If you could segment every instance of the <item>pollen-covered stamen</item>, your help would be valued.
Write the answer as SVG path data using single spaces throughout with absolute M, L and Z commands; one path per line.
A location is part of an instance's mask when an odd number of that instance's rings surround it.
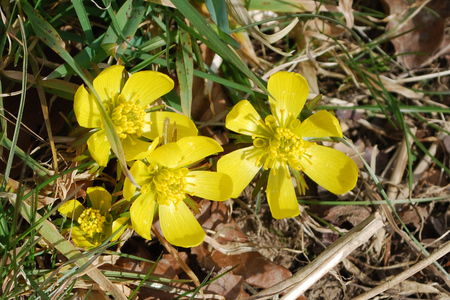
M 104 229 L 104 224 L 106 220 L 106 217 L 101 214 L 100 210 L 92 208 L 89 208 L 83 211 L 83 212 L 77 220 L 80 225 L 80 228 L 90 237 L 94 237 L 92 236 L 96 233 L 102 233 Z
M 145 119 L 146 113 L 144 109 L 140 106 L 134 103 L 128 102 L 123 102 L 118 105 L 111 114 L 111 118 L 119 136 L 122 139 L 126 138 L 129 135 L 133 135 L 138 138 L 142 136 L 144 127 L 148 123 Z
M 306 149 L 305 141 L 301 137 L 294 133 L 288 128 L 277 127 L 274 134 L 271 139 L 270 137 L 268 149 L 269 154 L 264 164 L 264 168 L 272 168 L 276 160 L 277 161 L 287 163 L 293 168 L 300 171 L 300 166 L 299 159 L 304 153 Z
M 186 177 L 190 171 L 186 168 L 183 168 L 175 170 L 167 168 L 162 168 L 154 180 L 155 187 L 159 195 L 158 200 L 159 204 L 167 205 L 171 205 L 172 202 L 176 207 L 179 202 L 184 200 L 186 196 L 186 190 L 187 184 Z

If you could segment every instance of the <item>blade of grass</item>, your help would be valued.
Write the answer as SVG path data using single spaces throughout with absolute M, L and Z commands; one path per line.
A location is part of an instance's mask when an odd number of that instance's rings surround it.
M 184 0 L 172 0 L 173 3 L 184 16 L 190 21 L 192 25 L 199 32 L 195 32 L 188 28 L 178 17 L 174 17 L 179 25 L 184 27 L 185 30 L 188 31 L 198 39 L 203 41 L 207 46 L 226 60 L 233 64 L 255 83 L 258 87 L 268 94 L 269 94 L 264 83 L 249 69 L 230 46 L 224 42 L 199 13 L 190 3 Z
M 191 39 L 189 33 L 182 28 L 179 28 L 179 46 L 176 58 L 176 69 L 178 77 L 180 88 L 180 95 L 181 105 L 182 111 L 184 115 L 190 118 L 191 116 L 192 95 L 193 79 L 194 74 L 193 69 L 193 59 L 192 44 Z

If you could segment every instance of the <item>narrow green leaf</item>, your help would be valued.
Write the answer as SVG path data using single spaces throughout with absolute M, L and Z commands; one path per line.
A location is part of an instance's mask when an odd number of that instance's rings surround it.
M 76 13 L 81 26 L 83 30 L 87 40 L 88 44 L 90 44 L 95 39 L 93 33 L 92 28 L 90 24 L 89 18 L 86 11 L 85 7 L 82 1 L 83 0 L 73 0 L 72 3 Z
M 131 40 L 135 34 L 144 15 L 145 9 L 145 2 L 140 0 L 136 1 L 129 0 L 124 3 L 115 16 L 111 16 L 113 20 L 117 20 L 117 25 L 115 21 L 107 30 L 106 34 L 102 42 L 103 49 L 109 54 L 118 58 L 122 56 L 124 52 L 128 47 Z
M 179 46 L 177 54 L 176 65 L 176 69 L 180 86 L 180 93 L 181 105 L 183 114 L 190 118 L 191 114 L 192 97 L 193 75 L 193 59 L 192 44 L 189 33 L 182 28 L 179 28 Z
M 188 2 L 184 0 L 172 0 L 172 2 L 179 10 L 191 23 L 194 28 L 198 31 L 195 35 L 198 39 L 203 41 L 207 46 L 226 60 L 235 66 L 248 77 L 261 89 L 266 93 L 269 94 L 265 86 L 261 80 L 249 69 L 232 48 L 221 39 L 217 32 L 215 32 L 194 7 Z M 178 17 L 178 24 L 183 27 L 183 22 Z M 190 31 L 187 26 L 183 29 Z

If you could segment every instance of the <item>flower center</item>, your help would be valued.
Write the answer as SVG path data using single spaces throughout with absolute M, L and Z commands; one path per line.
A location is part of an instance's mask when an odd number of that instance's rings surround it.
M 146 113 L 144 109 L 138 105 L 133 103 L 128 102 L 124 102 L 115 107 L 111 115 L 111 118 L 119 136 L 122 139 L 126 138 L 129 135 L 134 135 L 139 138 L 143 133 L 143 129 L 146 124 L 145 117 Z
M 264 168 L 267 169 L 272 168 L 277 161 L 284 164 L 288 163 L 294 170 L 300 170 L 300 159 L 304 154 L 310 143 L 304 140 L 298 135 L 292 131 L 297 126 L 301 123 L 297 119 L 287 123 L 289 123 L 287 127 L 280 127 L 275 120 L 274 117 L 269 115 L 264 122 L 272 129 L 272 135 L 269 137 L 264 137 L 254 138 L 253 145 L 258 148 L 266 148 L 266 152 L 267 154 L 260 158 L 264 160 Z
M 80 225 L 80 228 L 90 237 L 94 237 L 92 236 L 96 233 L 102 233 L 103 231 L 103 225 L 106 220 L 105 216 L 103 216 L 100 212 L 100 210 L 92 208 L 89 208 L 83 211 L 83 212 L 77 220 Z
M 183 168 L 175 170 L 167 168 L 161 168 L 156 176 L 155 175 L 154 181 L 155 187 L 159 195 L 158 199 L 159 204 L 170 205 L 172 203 L 176 206 L 179 202 L 184 200 L 186 196 L 186 190 L 187 184 L 186 177 L 190 171 L 186 168 Z M 154 171 L 155 170 L 154 166 L 150 165 L 149 167 L 149 171 Z

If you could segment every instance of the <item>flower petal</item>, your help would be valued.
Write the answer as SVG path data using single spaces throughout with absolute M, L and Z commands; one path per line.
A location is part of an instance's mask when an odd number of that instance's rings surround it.
M 157 202 L 155 200 L 155 195 L 151 190 L 145 194 L 143 194 L 136 199 L 133 203 L 130 209 L 130 216 L 132 223 L 132 227 L 139 235 L 148 240 L 151 240 L 151 228 L 153 221 L 153 219 L 156 209 Z
M 77 90 L 74 97 L 74 111 L 78 122 L 80 126 L 87 128 L 101 128 L 102 123 L 99 110 L 95 100 L 91 94 L 81 85 Z
M 102 187 L 91 187 L 87 188 L 87 194 L 89 198 L 91 205 L 91 207 L 95 209 L 99 209 L 102 213 L 108 212 L 111 206 L 112 198 L 111 194 Z
M 99 130 L 101 131 L 96 132 L 91 136 L 89 138 L 87 142 L 88 148 L 91 155 L 97 163 L 101 166 L 106 166 L 109 160 L 109 155 L 111 147 L 107 138 L 104 130 Z
M 304 173 L 317 183 L 329 191 L 336 194 L 343 194 L 354 188 L 356 184 L 358 176 L 358 168 L 353 160 L 343 153 L 337 150 L 323 146 L 312 144 L 307 150 L 304 157 L 300 157 L 300 164 Z
M 202 136 L 190 136 L 179 139 L 176 144 L 180 147 L 182 154 L 182 158 L 177 164 L 177 166 L 181 167 L 201 160 L 207 156 L 223 151 L 223 149 L 214 139 Z
M 338 120 L 332 115 L 326 111 L 320 111 L 305 119 L 294 131 L 294 132 L 304 138 L 313 138 L 336 137 L 342 137 L 343 136 L 341 127 Z
M 141 187 L 146 184 L 151 183 L 151 177 L 150 177 L 148 172 L 147 167 L 142 161 L 136 161 L 131 168 L 130 171 L 136 181 Z M 127 178 L 126 178 L 124 183 L 123 194 L 125 199 L 129 201 L 132 199 L 136 191 L 136 186 Z
M 259 160 L 260 156 L 264 154 L 263 150 L 252 146 L 250 147 L 244 148 L 236 150 L 220 158 L 217 164 L 217 172 L 227 174 L 233 179 L 233 192 L 230 197 L 237 198 L 244 189 L 255 176 L 262 166 L 262 164 Z
M 79 201 L 75 200 L 69 200 L 62 204 L 58 210 L 59 213 L 65 216 L 74 220 L 77 220 L 81 214 L 82 214 L 85 209 L 84 207 Z
M 273 167 L 270 172 L 268 182 L 266 193 L 267 193 L 267 198 L 272 215 L 275 219 L 279 219 L 298 216 L 300 212 L 295 191 L 290 174 L 285 164 L 278 163 L 277 166 Z
M 127 101 L 137 102 L 138 100 L 142 107 L 146 107 L 149 104 L 153 102 L 173 89 L 174 83 L 172 79 L 168 76 L 162 73 L 154 71 L 141 71 L 131 75 L 131 76 L 126 82 L 121 93 Z
M 179 146 L 175 143 L 169 143 L 158 147 L 147 156 L 147 160 L 150 162 L 159 164 L 166 167 L 174 167 L 178 166 L 178 164 L 182 157 L 182 152 Z
M 269 78 L 267 88 L 270 94 L 269 101 L 272 113 L 283 123 L 287 120 L 288 114 L 286 113 L 291 113 L 294 118 L 297 118 L 303 108 L 309 93 L 309 87 L 305 78 L 299 74 L 281 71 L 274 74 Z M 284 111 L 283 115 L 280 111 Z
M 127 161 L 142 159 L 146 157 L 157 147 L 158 143 L 158 142 L 155 143 L 142 141 L 137 138 L 129 136 L 128 136 L 123 140 L 122 141 L 122 145 L 125 156 Z
M 191 171 L 186 178 L 186 179 L 189 184 L 186 190 L 190 195 L 199 197 L 215 201 L 224 201 L 230 198 L 233 190 L 233 182 L 230 176 L 226 174 L 222 173 L 206 171 Z
M 148 114 L 151 124 L 149 129 L 144 128 L 144 136 L 148 138 L 154 140 L 157 136 L 162 137 L 162 134 L 164 126 L 164 122 L 167 117 L 169 120 L 169 133 L 173 134 L 172 133 L 176 127 L 176 130 L 177 139 L 188 136 L 195 136 L 199 133 L 193 121 L 187 117 L 178 113 L 157 111 Z
M 122 85 L 124 66 L 114 65 L 104 70 L 94 79 L 93 84 L 94 87 L 99 96 L 101 101 L 110 101 L 114 96 L 120 92 Z
M 159 206 L 159 212 L 161 228 L 165 237 L 169 243 L 176 246 L 185 247 L 185 248 L 198 246 L 203 240 L 205 235 L 204 231 L 184 201 L 180 201 L 176 208 L 172 203 L 170 206 L 162 205 Z
M 91 242 L 86 239 L 86 236 L 83 230 L 77 226 L 75 226 L 71 228 L 71 238 L 75 244 L 79 247 L 82 247 L 88 249 L 95 247 Z
M 232 110 L 228 114 L 226 118 L 226 127 L 231 130 L 237 132 L 241 134 L 250 136 L 254 135 L 259 136 L 270 136 L 270 131 L 268 127 L 264 122 L 264 121 L 249 101 L 245 100 L 242 100 L 234 106 Z
M 114 241 L 120 238 L 127 226 L 123 226 L 127 224 L 130 218 L 128 217 L 121 217 L 113 221 L 112 228 L 112 233 L 114 233 L 117 231 L 117 233 L 112 237 L 111 241 Z M 121 228 L 122 226 L 124 227 L 122 228 Z M 119 230 L 120 228 L 120 231 L 117 230 Z

